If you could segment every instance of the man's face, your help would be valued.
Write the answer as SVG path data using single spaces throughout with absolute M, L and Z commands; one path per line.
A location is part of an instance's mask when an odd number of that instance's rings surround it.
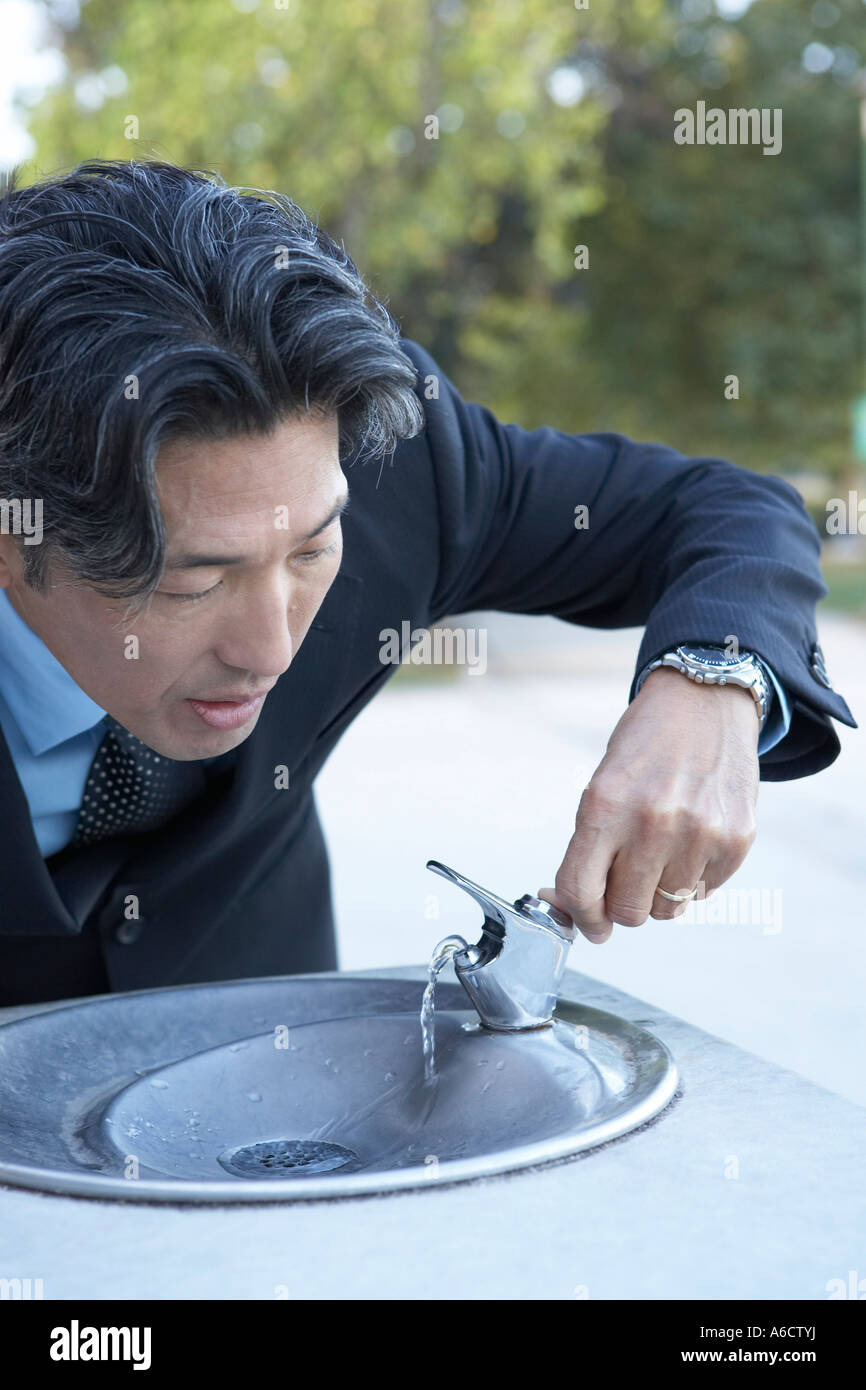
M 51 565 L 47 590 L 39 594 L 25 584 L 14 538 L 0 535 L 0 581 L 18 612 L 87 695 L 157 753 L 186 761 L 223 754 L 243 741 L 255 727 L 266 693 L 291 663 L 339 569 L 343 545 L 337 510 L 348 494 L 339 461 L 337 416 L 298 417 L 281 424 L 273 433 L 219 441 L 175 440 L 161 448 L 157 462 L 159 496 L 168 538 L 166 568 L 147 611 L 128 619 L 128 602 L 106 598 L 79 581 L 65 567 Z

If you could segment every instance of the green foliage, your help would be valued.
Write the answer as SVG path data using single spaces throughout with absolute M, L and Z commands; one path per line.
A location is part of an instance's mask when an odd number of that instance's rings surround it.
M 602 411 L 630 419 L 639 438 L 652 432 L 691 452 L 716 452 L 758 468 L 844 472 L 850 461 L 849 410 L 858 382 L 862 272 L 858 220 L 859 165 L 858 106 L 852 79 L 864 30 L 862 4 L 817 5 L 803 0 L 758 0 L 734 26 L 713 15 L 680 28 L 671 47 L 601 53 L 601 68 L 620 76 L 622 97 L 604 138 L 609 197 L 603 210 L 582 228 L 581 239 L 600 247 L 587 288 L 589 353 L 600 365 Z M 667 136 L 671 110 L 695 106 L 699 98 L 716 107 L 782 109 L 783 151 L 773 157 L 755 146 L 677 146 Z M 834 47 L 840 72 L 805 72 L 800 55 L 813 42 Z M 739 400 L 725 400 L 722 382 L 729 373 L 739 376 Z M 815 23 L 836 11 L 831 26 Z
M 826 551 L 822 564 L 822 569 L 828 588 L 828 595 L 824 601 L 829 607 L 866 620 L 866 565 L 859 563 L 834 563 L 826 558 Z
M 841 476 L 850 466 L 849 407 L 857 382 L 860 270 L 856 77 L 865 15 L 859 0 L 758 0 L 735 22 L 721 18 L 706 0 L 591 0 L 586 11 L 549 0 L 355 0 L 350 4 L 283 0 L 87 0 L 75 28 L 57 30 L 69 75 L 31 114 L 38 154 L 23 177 L 55 172 L 87 157 L 160 157 L 219 172 L 231 183 L 279 189 L 294 198 L 346 248 L 405 331 L 434 353 L 468 398 L 482 400 L 502 418 L 572 430 L 608 428 L 773 471 L 822 470 Z M 783 150 L 775 157 L 754 146 L 678 146 L 673 141 L 674 111 L 702 99 L 710 106 L 783 108 Z M 558 105 L 550 76 L 563 67 L 577 70 L 585 87 L 581 101 Z M 833 72 L 805 72 L 800 55 L 809 43 L 829 45 L 838 54 Z M 84 104 L 99 82 L 114 92 L 95 109 Z M 724 400 L 727 375 L 739 376 L 740 399 Z M 577 244 L 589 247 L 589 269 L 574 268 Z M 440 118 L 439 139 L 424 138 L 433 114 Z M 130 114 L 138 120 L 138 139 L 128 139 Z

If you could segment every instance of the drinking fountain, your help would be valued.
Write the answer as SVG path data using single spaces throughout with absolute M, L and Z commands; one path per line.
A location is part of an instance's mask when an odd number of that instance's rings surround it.
M 336 972 L 184 985 L 101 996 L 40 1011 L 0 1026 L 0 1182 L 55 1192 L 132 1201 L 229 1203 L 346 1197 L 457 1182 L 569 1159 L 640 1128 L 666 1108 L 676 1092 L 678 1072 L 665 1043 L 638 1026 L 562 993 L 567 954 L 578 933 L 566 914 L 528 894 L 509 902 L 432 859 L 427 866 L 473 897 L 485 913 L 480 939 L 474 946 L 456 938 L 455 983 L 440 978 L 436 986 L 435 1075 L 429 1080 L 422 1053 L 421 1006 L 425 980 L 409 969 L 404 976 Z
M 453 955 L 454 970 L 484 1025 L 494 1030 L 515 1031 L 551 1026 L 558 988 L 566 965 L 567 953 L 577 933 L 570 919 L 558 909 L 527 893 L 511 904 L 435 860 L 429 860 L 426 867 L 446 878 L 474 898 L 485 912 L 481 941 Z

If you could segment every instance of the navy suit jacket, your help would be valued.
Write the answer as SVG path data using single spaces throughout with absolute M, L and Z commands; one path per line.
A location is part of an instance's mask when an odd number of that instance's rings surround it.
M 796 779 L 832 763 L 840 747 L 831 719 L 857 727 L 846 702 L 827 683 L 815 634 L 815 605 L 827 592 L 819 566 L 820 538 L 796 490 L 776 477 L 760 476 L 719 458 L 689 457 L 659 443 L 636 443 L 617 433 L 569 434 L 547 426 L 532 431 L 500 423 L 486 407 L 465 402 L 428 353 L 409 339 L 400 340 L 418 370 L 417 393 L 427 416 L 423 433 L 399 444 L 391 461 L 346 460 L 351 503 L 343 521 L 344 553 L 341 568 L 294 660 L 269 695 L 255 729 L 243 744 L 210 766 L 208 795 L 163 829 L 42 858 L 8 749 L 0 736 L 0 1005 L 127 989 L 336 968 L 327 854 L 312 795 L 315 776 L 344 730 L 398 667 L 380 660 L 383 629 L 424 628 L 451 615 L 484 609 L 548 615 L 595 628 L 646 626 L 634 670 L 682 641 L 724 644 L 732 633 L 773 668 L 792 702 L 788 735 L 759 760 L 763 780 Z M 575 527 L 575 507 L 588 506 L 588 526 Z

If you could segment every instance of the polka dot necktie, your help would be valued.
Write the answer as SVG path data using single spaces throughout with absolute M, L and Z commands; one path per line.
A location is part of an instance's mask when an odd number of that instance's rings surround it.
M 205 790 L 207 780 L 200 761 L 176 761 L 157 754 L 110 716 L 106 716 L 107 731 L 95 754 L 85 786 L 72 846 L 92 844 L 115 835 L 146 832 L 167 823 Z

